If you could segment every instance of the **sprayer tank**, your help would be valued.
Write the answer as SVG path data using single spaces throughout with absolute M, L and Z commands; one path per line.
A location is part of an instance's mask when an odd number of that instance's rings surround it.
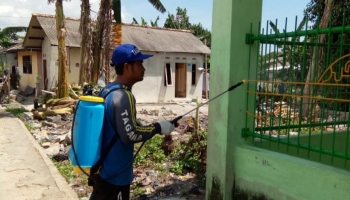
M 79 168 L 78 163 L 84 171 L 89 172 L 91 167 L 97 162 L 100 156 L 101 152 L 102 130 L 103 126 L 104 112 L 104 99 L 99 97 L 87 96 L 81 96 L 78 104 L 77 105 L 73 127 L 72 142 L 76 153 L 75 157 L 72 147 L 70 150 L 69 155 L 73 168 L 76 173 L 80 173 L 81 171 Z

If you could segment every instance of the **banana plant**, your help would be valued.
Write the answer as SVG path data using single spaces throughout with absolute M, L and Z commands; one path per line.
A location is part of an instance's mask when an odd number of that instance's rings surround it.
M 56 11 L 56 26 L 58 45 L 58 90 L 57 95 L 58 93 L 58 98 L 69 97 L 68 86 L 68 74 L 67 57 L 67 53 L 65 44 L 66 30 L 64 17 L 63 6 L 63 0 L 48 0 L 48 3 L 55 3 Z
M 156 20 L 153 22 L 151 19 L 150 22 L 151 26 L 154 27 L 158 27 L 158 25 L 159 15 Z M 139 25 L 147 26 L 148 24 L 142 16 L 141 18 L 141 24 Z M 133 24 L 139 24 L 137 20 L 134 18 L 133 19 L 132 25 Z

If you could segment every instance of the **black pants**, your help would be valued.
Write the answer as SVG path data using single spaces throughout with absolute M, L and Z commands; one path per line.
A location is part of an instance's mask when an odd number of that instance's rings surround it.
M 111 184 L 107 181 L 103 180 L 98 176 L 97 180 L 94 182 L 93 191 L 91 195 L 90 200 L 129 200 L 130 196 L 130 185 L 118 186 Z

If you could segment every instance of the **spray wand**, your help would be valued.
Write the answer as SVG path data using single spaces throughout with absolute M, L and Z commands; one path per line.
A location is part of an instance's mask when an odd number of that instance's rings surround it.
M 183 116 L 187 115 L 197 109 L 213 100 L 228 92 L 233 90 L 239 86 L 247 82 L 243 79 L 242 81 L 232 86 L 225 91 L 214 97 L 210 99 L 206 102 L 205 103 L 201 103 L 200 105 L 184 114 L 179 116 L 172 120 L 170 122 L 176 126 L 177 128 L 178 124 L 177 121 L 181 119 L 182 117 L 183 119 Z

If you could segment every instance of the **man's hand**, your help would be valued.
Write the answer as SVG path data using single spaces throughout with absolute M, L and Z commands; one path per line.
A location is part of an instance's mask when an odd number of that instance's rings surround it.
M 136 120 L 136 124 L 140 126 L 144 126 L 143 125 L 141 122 L 142 121 Z
M 165 135 L 167 135 L 174 131 L 174 124 L 173 124 L 168 121 L 159 121 L 161 122 L 157 122 L 160 124 L 161 128 L 161 133 Z

